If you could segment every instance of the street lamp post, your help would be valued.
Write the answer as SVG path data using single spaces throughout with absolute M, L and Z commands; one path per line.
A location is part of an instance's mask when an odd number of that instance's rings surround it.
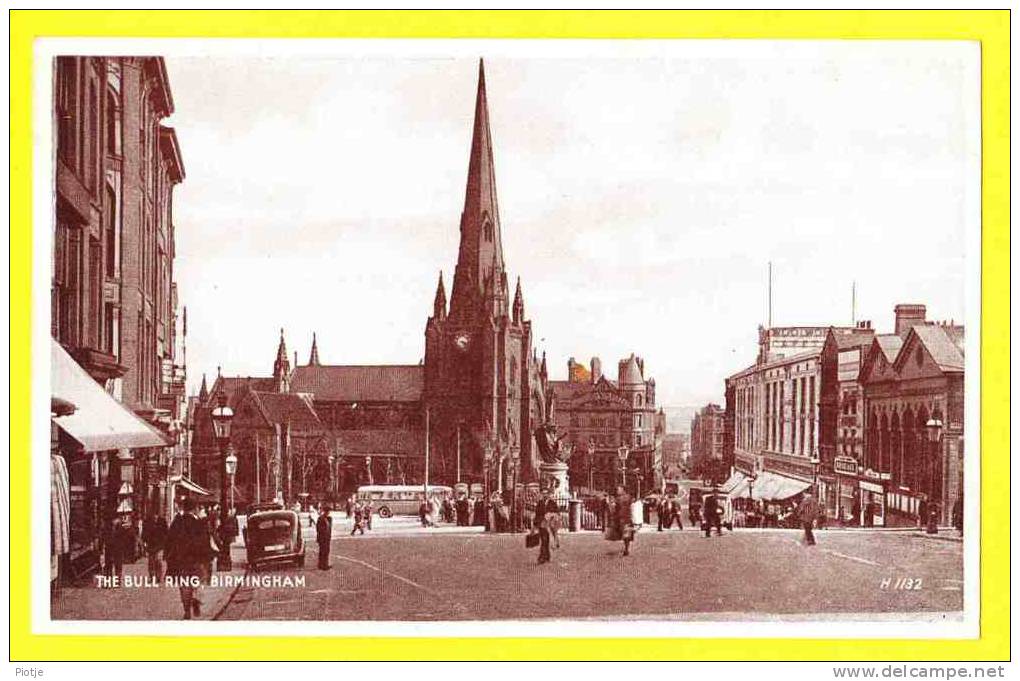
M 617 451 L 622 477 L 622 484 L 626 489 L 626 462 L 629 455 L 629 450 L 628 446 L 624 444 L 619 447 Z
M 818 471 L 820 460 L 817 456 L 813 456 L 810 460 L 813 468 L 813 481 L 812 490 L 817 497 L 819 495 L 818 484 Z
M 938 534 L 939 505 L 942 501 L 941 486 L 941 475 L 937 476 L 939 459 L 939 444 L 942 434 L 943 424 L 940 419 L 933 418 L 928 420 L 925 426 L 926 433 L 929 444 L 930 458 L 930 470 L 928 516 L 926 520 L 926 530 L 928 534 Z
M 593 478 L 594 459 L 596 450 L 594 439 L 589 439 L 587 444 L 588 464 L 588 470 L 589 494 L 593 493 L 594 489 Z
M 226 470 L 230 482 L 229 489 L 229 494 L 230 510 L 234 509 L 234 498 L 235 476 L 236 473 L 238 460 L 232 449 L 233 448 L 228 448 L 228 454 L 225 460 Z
M 226 405 L 226 400 L 222 399 L 220 405 L 213 409 L 212 416 L 215 436 L 221 452 L 221 470 L 220 481 L 221 493 L 220 516 L 220 528 L 224 527 L 228 520 L 228 492 L 227 488 L 228 470 L 228 449 L 230 441 L 231 422 L 234 415 L 232 409 Z M 232 569 L 230 546 L 227 541 L 222 541 L 217 562 L 217 571 L 228 571 Z M 236 456 L 234 462 L 236 466 Z

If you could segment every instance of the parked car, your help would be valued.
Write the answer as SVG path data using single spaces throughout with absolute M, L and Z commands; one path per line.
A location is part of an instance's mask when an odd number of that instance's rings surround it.
M 305 546 L 301 531 L 300 519 L 296 512 L 287 510 L 272 510 L 253 514 L 248 519 L 245 538 L 248 562 L 253 569 L 265 564 L 282 563 L 292 563 L 300 568 L 305 563 Z

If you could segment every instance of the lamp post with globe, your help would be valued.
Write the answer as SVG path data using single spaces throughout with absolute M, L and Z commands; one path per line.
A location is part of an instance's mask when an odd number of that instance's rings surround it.
M 212 410 L 212 418 L 215 436 L 221 452 L 220 489 L 221 493 L 220 514 L 220 528 L 225 527 L 229 519 L 228 498 L 229 457 L 228 452 L 230 441 L 231 424 L 234 414 L 232 409 L 226 405 L 226 399 L 221 399 L 220 404 Z M 223 541 L 221 544 L 217 564 L 218 571 L 230 571 L 232 566 L 229 542 Z M 236 466 L 236 457 L 234 457 L 234 466 Z

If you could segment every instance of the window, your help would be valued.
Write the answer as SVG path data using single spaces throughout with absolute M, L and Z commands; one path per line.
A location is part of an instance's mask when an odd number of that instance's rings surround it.
M 76 131 L 75 127 L 78 91 L 78 60 L 73 57 L 58 57 L 57 62 L 57 99 L 58 153 L 68 166 L 75 167 L 76 161 Z
M 105 251 L 105 273 L 107 278 L 114 278 L 116 274 L 116 201 L 113 188 L 105 184 L 103 212 Z
M 89 308 L 88 312 L 90 319 L 89 327 L 90 345 L 93 349 L 99 350 L 103 348 L 102 337 L 102 314 L 103 286 L 101 249 L 99 239 L 89 238 Z

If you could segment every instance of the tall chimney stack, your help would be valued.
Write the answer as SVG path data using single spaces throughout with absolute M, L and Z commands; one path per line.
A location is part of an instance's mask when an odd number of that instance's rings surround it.
M 915 326 L 926 324 L 926 306 L 922 304 L 899 304 L 894 307 L 895 317 L 895 333 L 902 337 L 906 337 L 910 329 Z

